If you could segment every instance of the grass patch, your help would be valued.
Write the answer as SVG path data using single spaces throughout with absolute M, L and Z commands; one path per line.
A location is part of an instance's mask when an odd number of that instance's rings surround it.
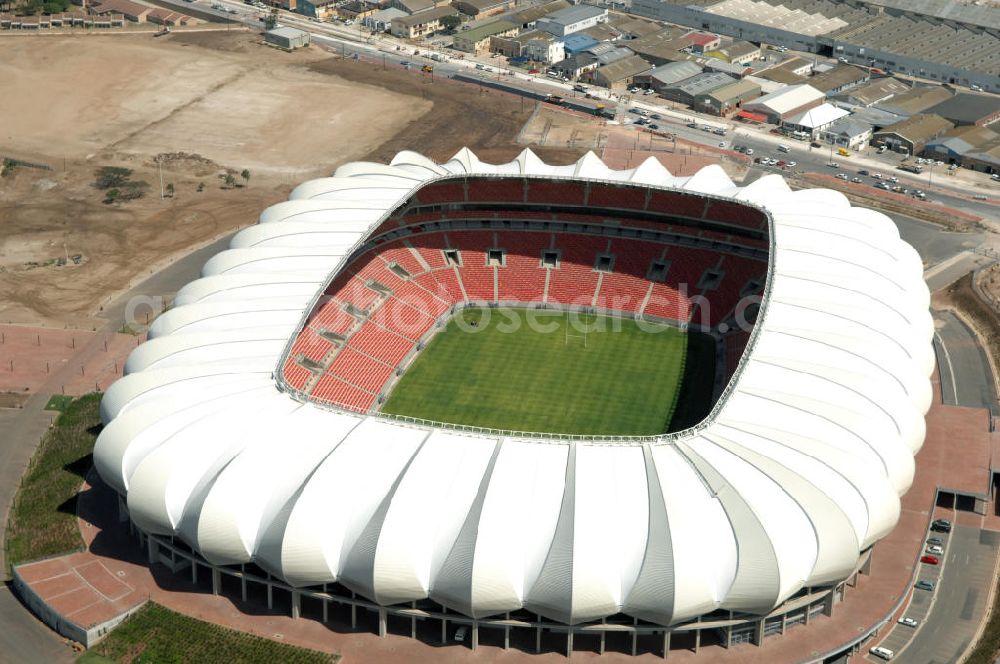
M 439 332 L 401 379 L 382 408 L 383 412 L 480 427 L 558 433 L 606 435 L 655 435 L 669 430 L 687 361 L 688 335 L 673 327 L 618 318 L 551 311 L 532 311 L 536 324 L 528 325 L 528 309 L 467 309 L 460 312 Z M 714 352 L 708 356 L 709 365 L 690 369 L 714 376 Z M 581 325 L 588 330 L 585 344 L 580 331 Z
M 11 565 L 79 550 L 84 545 L 76 521 L 76 503 L 78 491 L 92 463 L 92 454 L 95 440 L 100 428 L 99 406 L 101 395 L 95 393 L 78 398 L 69 403 L 58 417 L 54 426 L 47 431 L 29 465 L 13 502 L 6 532 L 6 561 Z
M 224 662 L 228 664 L 257 664 L 264 662 L 287 664 L 326 664 L 340 661 L 339 656 L 285 644 L 187 617 L 153 603 L 149 603 L 113 630 L 110 635 L 77 661 L 89 664 L 110 661 L 126 664 L 152 662 L 159 664 L 186 664 L 190 662 Z M 86 655 L 103 657 L 108 659 L 85 660 Z
M 64 412 L 66 411 L 69 405 L 74 399 L 73 397 L 59 394 L 60 395 L 52 395 L 45 406 L 45 410 Z

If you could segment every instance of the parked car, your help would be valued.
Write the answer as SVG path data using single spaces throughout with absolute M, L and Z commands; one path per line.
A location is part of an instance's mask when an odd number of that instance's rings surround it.
M 753 149 L 748 147 L 745 153 L 748 155 L 752 155 L 754 154 L 754 150 Z
M 660 127 L 656 124 L 654 123 L 649 125 L 649 128 L 653 130 L 658 130 L 659 128 Z
M 991 179 L 996 181 L 1000 181 L 1000 173 L 995 173 L 991 174 Z
M 870 649 L 870 654 L 877 657 L 888 661 L 892 659 L 894 655 L 894 651 L 881 646 L 877 646 Z
M 853 183 L 861 183 L 863 182 L 861 178 L 859 177 L 854 177 L 849 180 Z
M 845 173 L 839 173 L 835 176 L 837 179 L 844 180 L 848 180 L 848 175 Z
M 857 174 L 862 176 L 866 176 L 870 175 L 870 172 L 866 169 L 862 169 L 857 172 Z
M 944 554 L 943 546 L 938 545 L 928 545 L 925 550 L 925 553 L 939 556 Z
M 943 546 L 944 542 L 940 537 L 931 537 L 926 540 L 926 544 L 934 546 Z
M 926 580 L 920 580 L 915 583 L 915 588 L 923 590 L 932 591 L 935 589 L 935 585 L 934 581 Z
M 464 642 L 468 631 L 468 627 L 463 625 L 458 627 L 454 635 L 454 642 Z
M 919 621 L 909 617 L 903 617 L 898 620 L 898 623 L 908 627 L 915 628 L 919 625 Z
M 645 96 L 647 96 L 655 94 L 655 90 L 651 89 L 645 89 L 642 94 Z
M 663 118 L 659 115 L 660 114 L 654 113 L 649 116 L 653 119 L 660 120 Z
M 786 165 L 791 168 L 791 167 L 795 167 L 797 164 L 797 162 L 793 161 L 788 161 Z
M 827 166 L 831 168 L 839 168 L 839 164 L 840 163 L 833 161 L 827 163 Z
M 874 179 L 879 180 L 883 177 L 881 173 L 875 172 L 876 173 L 872 173 L 871 177 Z
M 920 563 L 931 565 L 937 565 L 940 563 L 940 559 L 938 557 L 931 555 L 923 555 L 920 559 Z
M 527 73 L 532 75 L 541 73 L 539 69 L 529 69 Z
M 931 529 L 932 531 L 948 533 L 951 532 L 952 527 L 952 523 L 948 520 L 944 519 L 938 519 L 933 521 L 931 525 Z

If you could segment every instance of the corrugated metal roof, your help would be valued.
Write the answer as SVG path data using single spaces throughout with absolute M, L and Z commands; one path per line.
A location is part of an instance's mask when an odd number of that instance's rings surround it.
M 816 100 L 825 99 L 825 94 L 806 84 L 791 86 L 759 98 L 749 103 L 756 107 L 766 107 L 775 113 L 782 114 L 793 110 Z

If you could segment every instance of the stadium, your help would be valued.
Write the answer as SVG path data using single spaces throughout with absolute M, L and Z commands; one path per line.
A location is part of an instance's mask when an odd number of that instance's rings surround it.
M 445 643 L 457 628 L 470 642 L 543 649 L 605 648 L 632 653 L 753 642 L 831 612 L 897 521 L 924 436 L 934 362 L 929 298 L 919 258 L 884 214 L 851 206 L 842 194 L 826 190 L 793 190 L 776 174 L 737 187 L 717 165 L 677 178 L 652 158 L 631 170 L 611 170 L 591 153 L 569 166 L 550 166 L 527 150 L 507 165 L 486 164 L 465 149 L 443 164 L 403 151 L 388 164 L 350 163 L 328 178 L 305 182 L 232 240 L 156 321 L 102 401 L 103 430 L 95 447 L 94 462 L 154 562 L 211 582 L 212 591 L 254 596 L 324 622 L 336 614 L 353 626 Z

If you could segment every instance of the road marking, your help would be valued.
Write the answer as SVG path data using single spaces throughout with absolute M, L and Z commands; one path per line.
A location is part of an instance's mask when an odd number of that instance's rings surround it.
M 950 354 L 942 338 L 936 330 L 935 335 L 942 349 L 948 367 L 955 404 L 958 405 L 957 385 Z

